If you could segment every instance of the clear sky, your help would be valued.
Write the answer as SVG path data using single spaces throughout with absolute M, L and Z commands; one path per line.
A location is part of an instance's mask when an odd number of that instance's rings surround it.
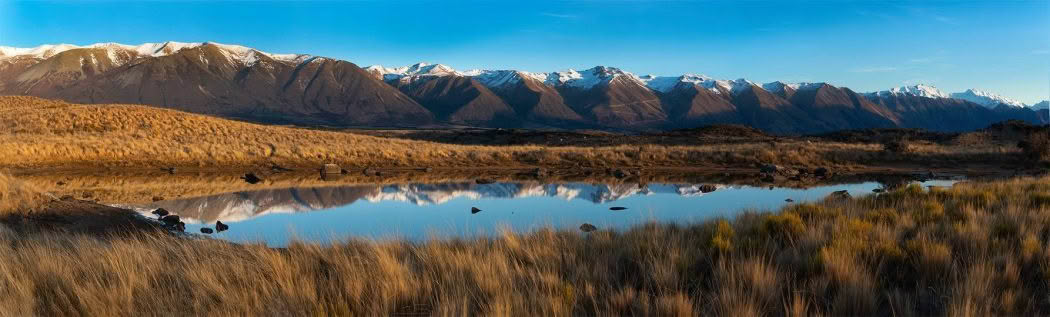
M 673 75 L 696 73 L 724 79 L 746 78 L 755 81 L 824 81 L 863 92 L 925 82 L 952 93 L 975 87 L 1031 103 L 1047 99 L 1050 94 L 1050 0 L 1018 1 L 762 1 L 493 1 L 221 2 L 32 2 L 0 0 L 0 45 L 28 47 L 51 43 L 89 44 L 99 42 L 140 43 L 172 40 L 191 42 L 210 41 L 248 46 L 274 53 L 304 53 L 345 59 L 361 66 L 376 64 L 400 66 L 422 61 L 441 63 L 460 69 L 482 68 L 545 71 L 588 68 L 597 65 L 615 66 L 637 74 Z

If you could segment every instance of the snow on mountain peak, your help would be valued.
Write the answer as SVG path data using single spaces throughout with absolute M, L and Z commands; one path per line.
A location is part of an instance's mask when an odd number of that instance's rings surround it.
M 972 88 L 960 93 L 951 93 L 951 98 L 959 99 L 973 102 L 988 108 L 993 108 L 993 109 L 1001 104 L 1013 107 L 1025 107 L 1025 105 L 1018 101 L 992 93 Z
M 17 48 L 0 46 L 0 58 L 19 56 L 26 56 L 34 58 L 46 59 L 63 52 L 74 49 L 88 48 L 103 49 L 108 50 L 112 57 L 118 51 L 129 51 L 138 56 L 155 57 L 166 56 L 188 48 L 194 48 L 204 45 L 215 45 L 232 60 L 239 61 L 247 65 L 253 64 L 258 58 L 257 54 L 265 55 L 273 59 L 287 61 L 300 61 L 307 55 L 293 54 L 271 54 L 243 46 L 223 44 L 211 42 L 197 43 L 188 43 L 168 41 L 160 43 L 144 43 L 136 46 L 109 42 L 80 46 L 67 44 L 49 45 L 43 45 L 32 48 Z
M 385 81 L 403 80 L 401 79 L 411 80 L 423 76 L 435 76 L 458 75 L 456 71 L 450 67 L 440 64 L 431 64 L 424 62 L 420 62 L 412 65 L 393 68 L 388 68 L 381 65 L 375 65 L 364 68 L 368 71 L 380 73 Z
M 1030 107 L 1033 110 L 1039 110 L 1050 109 L 1050 101 L 1045 100 L 1043 101 L 1035 104 Z
M 786 83 L 779 81 L 776 81 L 768 83 L 762 84 L 761 86 L 764 90 L 775 93 L 781 94 L 785 92 L 788 87 L 793 90 L 797 90 L 800 86 L 800 84 L 794 83 Z
M 930 98 L 950 98 L 950 95 L 942 91 L 931 85 L 919 84 L 918 85 L 897 87 L 887 90 L 867 94 L 869 95 L 878 96 L 914 96 Z
M 599 84 L 607 83 L 618 77 L 626 77 L 644 84 L 635 76 L 618 68 L 602 66 L 596 66 L 581 72 L 571 69 L 561 72 L 554 72 L 547 75 L 545 82 L 549 85 L 564 85 L 584 89 L 589 89 Z

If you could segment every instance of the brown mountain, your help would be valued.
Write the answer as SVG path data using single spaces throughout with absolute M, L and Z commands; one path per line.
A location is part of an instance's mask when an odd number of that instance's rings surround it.
M 167 42 L 134 46 L 107 43 L 81 47 L 61 45 L 24 49 L 0 47 L 0 94 L 38 96 L 87 103 L 137 103 L 214 115 L 274 123 L 375 127 L 415 127 L 451 124 L 484 127 L 544 127 L 643 130 L 693 127 L 724 123 L 748 125 L 773 133 L 805 134 L 847 129 L 907 127 L 946 131 L 971 130 L 1011 118 L 1036 123 L 1050 121 L 1047 114 L 1020 107 L 986 108 L 971 102 L 954 99 L 919 86 L 863 95 L 846 88 L 823 84 L 790 85 L 776 82 L 758 86 L 744 80 L 722 81 L 695 75 L 675 77 L 636 76 L 612 67 L 599 66 L 579 72 L 530 73 L 510 70 L 458 72 L 444 65 L 419 64 L 392 69 L 373 65 L 367 71 L 350 62 L 321 57 L 270 54 L 242 46 Z
M 508 83 L 504 85 L 491 85 L 491 90 L 504 100 L 510 105 L 522 120 L 559 127 L 585 127 L 590 125 L 585 119 L 566 104 L 564 99 L 556 89 L 545 84 L 541 81 L 516 71 L 499 71 L 490 76 L 478 78 L 484 81 Z
M 488 88 L 469 77 L 454 75 L 446 76 L 416 76 L 402 78 L 389 83 L 421 104 L 439 120 L 451 123 L 487 127 L 510 127 L 518 125 L 517 115 L 513 109 Z
M 267 121 L 348 125 L 412 125 L 429 123 L 434 119 L 429 111 L 395 89 L 375 79 L 352 63 L 324 58 L 313 58 L 297 60 L 279 60 L 255 50 L 238 51 L 222 45 L 205 44 L 196 47 L 186 48 L 158 57 L 135 55 L 131 52 L 116 50 L 128 55 L 116 55 L 130 60 L 123 64 L 114 62 L 106 50 L 99 48 L 69 50 L 37 63 L 4 85 L 4 94 L 25 94 L 88 103 L 139 103 L 200 113 Z
M 654 128 L 664 127 L 668 125 L 668 118 L 658 97 L 649 89 L 639 82 L 626 76 L 612 74 L 620 70 L 603 67 L 596 67 L 586 71 L 592 73 L 597 77 L 604 77 L 605 82 L 591 87 L 580 87 L 569 85 L 561 85 L 557 87 L 567 104 L 580 114 L 597 125 L 614 128 L 625 129 Z
M 889 128 L 898 126 L 899 120 L 893 112 L 883 106 L 875 104 L 858 94 L 847 88 L 840 88 L 824 83 L 818 83 L 800 87 L 791 97 L 789 101 L 801 110 L 806 112 L 814 125 L 809 128 L 818 131 L 830 131 L 848 129 Z

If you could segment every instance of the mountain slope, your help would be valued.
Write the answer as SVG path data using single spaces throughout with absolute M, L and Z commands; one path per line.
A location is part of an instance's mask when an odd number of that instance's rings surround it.
M 720 80 L 701 75 L 661 76 L 638 76 L 614 67 L 597 66 L 583 71 L 536 73 L 514 70 L 474 70 L 461 72 L 445 65 L 422 63 L 400 67 L 372 66 L 364 69 L 344 60 L 293 54 L 271 54 L 247 47 L 214 43 L 163 42 L 135 46 L 111 43 L 80 46 L 61 44 L 27 48 L 0 47 L 0 94 L 38 96 L 88 103 L 137 103 L 219 116 L 271 123 L 373 127 L 397 127 L 470 126 L 499 128 L 540 127 L 640 130 L 687 128 L 720 123 L 743 124 L 776 133 L 801 134 L 850 129 L 905 127 L 947 131 L 969 130 L 1012 119 L 1038 123 L 1047 121 L 1046 115 L 1009 98 L 975 89 L 949 95 L 929 85 L 914 85 L 865 94 L 823 83 L 814 84 L 773 82 L 759 85 L 743 79 Z

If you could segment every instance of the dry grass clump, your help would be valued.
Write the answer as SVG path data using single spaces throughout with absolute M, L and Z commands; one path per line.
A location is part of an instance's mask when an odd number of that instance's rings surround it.
M 325 163 L 336 163 L 349 167 L 480 167 L 549 166 L 553 167 L 664 166 L 717 167 L 753 167 L 761 163 L 801 166 L 845 167 L 874 164 L 889 159 L 881 155 L 878 144 L 826 142 L 811 143 L 803 140 L 789 140 L 771 145 L 767 142 L 702 144 L 683 146 L 646 145 L 640 146 L 468 146 L 376 137 L 342 132 L 322 131 L 252 124 L 138 105 L 81 105 L 30 97 L 0 96 L 0 166 L 21 168 L 26 167 L 197 167 L 220 168 L 268 166 L 272 164 L 316 168 Z M 963 159 L 971 161 L 1002 161 L 1004 157 L 994 145 L 978 146 L 951 146 L 925 143 L 903 159 L 921 162 L 951 162 Z
M 25 212 L 39 209 L 51 198 L 38 191 L 32 186 L 0 172 L 0 214 L 5 214 L 15 212 Z
M 730 220 L 721 219 L 691 225 L 645 224 L 624 232 L 600 231 L 586 234 L 570 231 L 542 230 L 530 233 L 506 233 L 494 238 L 436 240 L 422 243 L 354 240 L 328 245 L 296 243 L 281 249 L 155 234 L 104 238 L 89 236 L 36 234 L 25 236 L 0 235 L 0 315 L 136 315 L 208 314 L 345 315 L 423 314 L 428 315 L 722 315 L 743 316 L 788 315 L 1049 315 L 1050 240 L 1050 177 L 981 183 L 962 183 L 950 188 L 927 190 L 911 186 L 880 195 L 789 206 L 777 213 L 747 213 Z

